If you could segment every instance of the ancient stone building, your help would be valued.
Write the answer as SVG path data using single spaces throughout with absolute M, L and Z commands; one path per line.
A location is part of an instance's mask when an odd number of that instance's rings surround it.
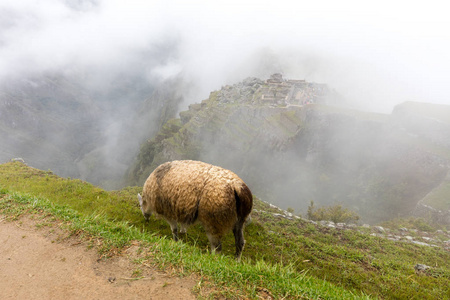
M 285 80 L 281 73 L 275 73 L 266 80 L 266 85 L 261 87 L 261 97 L 260 101 L 262 104 L 281 105 L 302 105 L 321 102 L 325 96 L 326 92 L 326 85 L 314 83 L 309 83 L 304 80 Z

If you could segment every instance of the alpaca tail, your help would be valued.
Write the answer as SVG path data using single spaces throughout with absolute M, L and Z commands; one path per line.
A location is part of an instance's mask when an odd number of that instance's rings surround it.
M 252 210 L 253 202 L 253 198 L 252 194 L 250 190 L 245 183 L 242 183 L 242 184 L 236 187 L 234 191 L 235 195 L 236 205 L 236 210 L 238 218 L 238 222 L 239 221 L 243 223 Z

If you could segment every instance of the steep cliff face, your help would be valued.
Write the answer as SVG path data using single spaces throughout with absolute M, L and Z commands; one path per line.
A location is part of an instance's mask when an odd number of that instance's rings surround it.
M 264 81 L 254 78 L 249 78 L 243 82 L 212 93 L 208 99 L 199 104 L 191 105 L 188 111 L 180 113 L 180 119 L 174 119 L 165 124 L 157 136 L 143 144 L 138 159 L 128 175 L 129 182 L 141 184 L 152 170 L 162 162 L 177 159 L 197 159 L 220 165 L 233 170 L 249 184 L 255 194 L 282 207 L 291 207 L 303 213 L 311 200 L 319 204 L 331 204 L 339 202 L 359 212 L 365 221 L 373 222 L 411 213 L 418 201 L 442 182 L 446 174 L 448 158 L 423 146 L 422 139 L 413 137 L 399 125 L 394 116 L 354 111 L 329 105 L 340 99 L 325 86 L 306 82 Z M 278 96 L 267 100 L 268 90 Z M 300 100 L 300 95 L 308 95 L 308 99 Z M 299 95 L 296 100 L 292 95 Z

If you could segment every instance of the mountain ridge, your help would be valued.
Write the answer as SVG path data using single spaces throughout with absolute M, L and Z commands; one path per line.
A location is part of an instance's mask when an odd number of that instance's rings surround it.
M 211 92 L 209 98 L 197 104 L 190 105 L 188 110 L 179 113 L 180 117 L 167 122 L 156 137 L 145 142 L 135 163 L 128 173 L 128 183 L 141 184 L 154 168 L 165 161 L 177 159 L 197 159 L 220 165 L 233 170 L 249 184 L 257 195 L 264 195 L 266 200 L 284 208 L 290 207 L 303 213 L 311 200 L 323 205 L 341 203 L 357 211 L 368 222 L 378 222 L 399 216 L 404 216 L 412 214 L 418 202 L 442 183 L 449 169 L 449 146 L 445 143 L 439 143 L 446 132 L 418 135 L 411 125 L 416 117 L 403 118 L 413 109 L 409 103 L 398 105 L 390 115 L 353 110 L 339 105 L 339 95 L 325 86 L 301 81 L 298 94 L 308 94 L 300 88 L 316 90 L 320 87 L 321 97 L 313 97 L 308 101 L 304 98 L 301 105 L 289 102 L 293 93 L 282 92 L 293 88 L 288 81 L 276 75 L 265 81 L 255 78 L 249 78 L 232 86 L 226 86 L 218 91 Z M 264 95 L 269 91 L 280 96 L 267 99 Z M 438 122 L 427 126 L 428 130 L 433 130 Z

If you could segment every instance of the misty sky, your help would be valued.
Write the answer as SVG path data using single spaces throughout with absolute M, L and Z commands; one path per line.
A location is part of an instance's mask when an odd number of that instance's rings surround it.
M 47 0 L 0 0 L 0 80 L 34 72 L 96 67 L 112 70 L 122 70 L 128 68 L 141 68 L 150 82 L 175 76 L 182 76 L 197 87 L 184 92 L 188 102 L 198 102 L 208 97 L 210 91 L 218 89 L 223 85 L 237 82 L 249 76 L 265 76 L 274 72 L 282 72 L 287 78 L 297 78 L 328 84 L 356 104 L 367 109 L 390 112 L 395 104 L 408 100 L 450 104 L 449 72 L 450 68 L 450 19 L 445 1 L 233 1 L 181 1 Z M 156 53 L 169 52 L 159 60 Z

